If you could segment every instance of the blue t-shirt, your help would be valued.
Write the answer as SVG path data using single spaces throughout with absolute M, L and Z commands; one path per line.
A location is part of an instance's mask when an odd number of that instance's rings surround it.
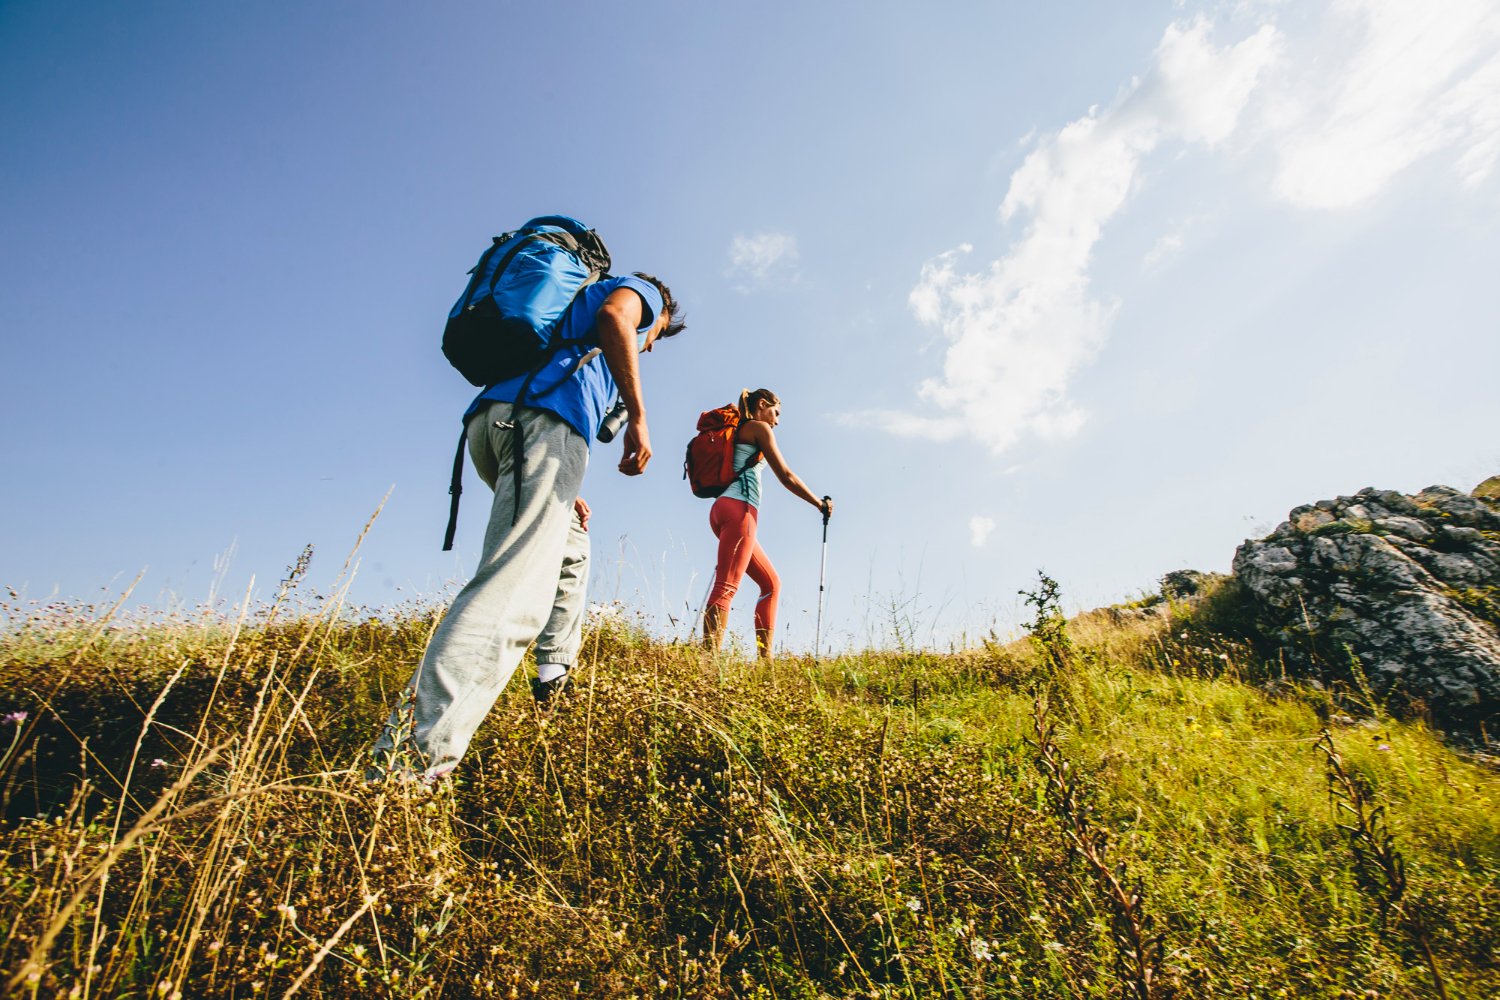
M 523 405 L 552 412 L 573 427 L 591 446 L 602 420 L 617 399 L 618 389 L 601 352 L 580 366 L 579 361 L 599 346 L 596 313 L 608 296 L 618 288 L 629 288 L 639 294 L 643 303 L 641 324 L 636 331 L 640 340 L 654 325 L 663 303 L 659 291 L 652 284 L 632 275 L 602 279 L 583 288 L 567 308 L 554 333 L 554 339 L 584 341 L 559 350 L 531 381 Z M 526 378 L 526 374 L 501 382 L 479 394 L 464 413 L 464 421 L 489 401 L 514 402 Z

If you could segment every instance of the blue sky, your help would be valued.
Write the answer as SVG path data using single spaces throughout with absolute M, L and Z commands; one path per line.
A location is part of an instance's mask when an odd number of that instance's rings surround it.
M 365 519 L 392 492 L 362 549 L 348 599 L 370 607 L 442 596 L 473 569 L 487 505 L 472 472 L 455 552 L 440 553 L 448 464 L 470 388 L 438 353 L 442 319 L 487 238 L 539 213 L 572 213 L 604 234 L 618 269 L 659 273 L 687 307 L 690 329 L 643 364 L 655 458 L 646 477 L 619 477 L 612 451 L 597 446 L 586 490 L 595 512 L 593 593 L 680 635 L 705 595 L 713 555 L 706 508 L 680 481 L 680 456 L 698 412 L 762 384 L 783 396 L 782 450 L 811 488 L 840 502 L 829 536 L 828 630 L 835 644 L 947 643 L 1016 625 L 1019 590 L 1045 567 L 1075 608 L 1129 598 L 1180 566 L 1224 571 L 1239 541 L 1273 527 L 1293 505 L 1363 488 L 1469 487 L 1500 470 L 1499 309 L 1500 11 L 1488 2 L 912 4 L 52 4 L 0 2 L 0 464 L 0 581 L 32 599 L 109 597 L 146 571 L 132 599 L 157 607 L 268 594 L 306 543 L 316 546 L 311 585 L 330 589 Z M 762 513 L 762 540 L 784 579 L 782 641 L 810 646 L 821 552 L 817 513 L 774 487 Z M 749 598 L 738 600 L 732 626 L 748 628 Z

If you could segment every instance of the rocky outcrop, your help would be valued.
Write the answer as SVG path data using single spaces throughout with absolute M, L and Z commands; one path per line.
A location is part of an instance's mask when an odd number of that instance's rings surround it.
M 1434 486 L 1414 496 L 1373 489 L 1296 508 L 1267 538 L 1245 542 L 1236 553 L 1232 569 L 1249 598 L 1263 636 L 1277 647 L 1289 670 L 1311 676 L 1337 676 L 1359 686 L 1361 670 L 1376 694 L 1398 700 L 1421 700 L 1443 724 L 1492 727 L 1500 705 L 1500 500 Z

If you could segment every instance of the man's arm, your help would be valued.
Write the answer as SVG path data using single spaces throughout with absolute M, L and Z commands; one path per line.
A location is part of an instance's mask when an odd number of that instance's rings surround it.
M 603 354 L 629 415 L 624 437 L 623 454 L 618 470 L 626 475 L 638 475 L 644 471 L 651 456 L 643 392 L 639 376 L 636 331 L 642 320 L 642 301 L 638 293 L 628 288 L 618 288 L 607 297 L 596 314 L 596 325 Z

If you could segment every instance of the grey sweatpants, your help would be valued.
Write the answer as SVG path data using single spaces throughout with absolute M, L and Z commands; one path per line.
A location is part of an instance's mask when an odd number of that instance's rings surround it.
M 430 641 L 406 695 L 384 726 L 374 748 L 377 762 L 389 762 L 395 749 L 416 751 L 414 763 L 430 778 L 450 771 L 464 754 L 473 735 L 498 698 L 533 640 L 537 642 L 537 663 L 573 664 L 579 652 L 589 541 L 574 511 L 588 460 L 588 443 L 564 421 L 549 412 L 527 407 L 515 408 L 525 434 L 523 478 L 518 517 L 513 478 L 512 404 L 496 402 L 472 416 L 467 429 L 468 451 L 481 478 L 495 491 L 478 571 L 459 593 Z

